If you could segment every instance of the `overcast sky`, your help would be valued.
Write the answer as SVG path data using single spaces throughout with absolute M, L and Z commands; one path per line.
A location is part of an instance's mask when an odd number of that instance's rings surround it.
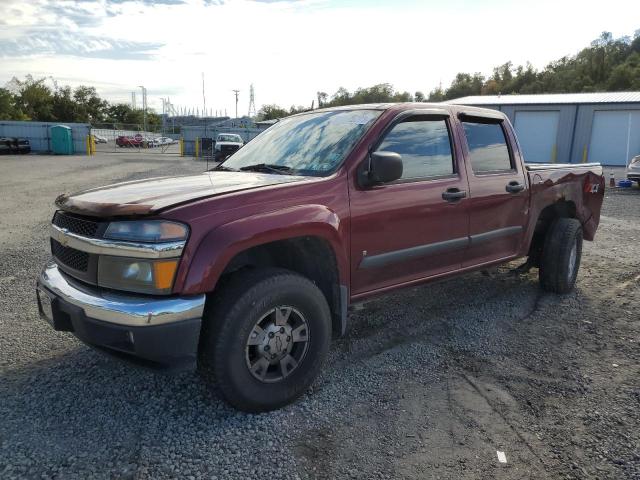
M 539 69 L 554 59 L 577 52 L 606 29 L 616 36 L 631 35 L 640 27 L 640 0 L 577 1 L 545 0 L 510 1 L 498 0 L 379 1 L 345 0 L 0 0 L 0 86 L 14 76 L 52 76 L 61 83 L 93 85 L 107 100 L 128 102 L 137 85 L 147 86 L 149 106 L 161 111 L 161 97 L 169 97 L 174 105 L 202 108 L 202 75 L 204 71 L 207 107 L 234 113 L 233 89 L 240 89 L 239 114 L 247 113 L 249 84 L 255 84 L 256 104 L 310 105 L 318 90 L 333 94 L 341 85 L 350 90 L 387 81 L 400 90 L 429 92 L 441 82 L 445 87 L 458 71 L 490 73 L 493 67 L 510 60 L 517 64 L 529 61 Z

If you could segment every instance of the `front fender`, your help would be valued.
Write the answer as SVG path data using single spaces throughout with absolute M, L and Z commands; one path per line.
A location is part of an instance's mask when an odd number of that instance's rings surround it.
M 205 293 L 213 290 L 219 278 L 230 261 L 239 253 L 253 247 L 280 240 L 306 236 L 320 237 L 330 244 L 335 254 L 341 285 L 348 285 L 347 242 L 345 238 L 347 230 L 336 213 L 323 205 L 302 205 L 242 218 L 222 225 L 209 232 L 201 241 L 190 263 L 180 291 L 184 295 Z

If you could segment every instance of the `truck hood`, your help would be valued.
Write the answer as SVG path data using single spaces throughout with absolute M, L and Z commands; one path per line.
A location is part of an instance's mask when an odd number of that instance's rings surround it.
M 180 204 L 227 193 L 306 180 L 309 177 L 245 172 L 214 172 L 197 175 L 177 177 L 164 177 L 120 183 L 70 194 L 62 194 L 56 200 L 56 206 L 63 210 L 83 215 L 103 217 L 120 216 L 136 216 L 153 214 L 163 209 Z

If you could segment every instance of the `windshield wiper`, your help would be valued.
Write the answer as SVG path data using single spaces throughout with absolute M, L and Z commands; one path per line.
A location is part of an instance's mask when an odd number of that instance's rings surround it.
M 255 171 L 262 172 L 266 171 L 281 174 L 291 175 L 292 173 L 290 167 L 284 165 L 270 164 L 260 163 L 242 167 L 238 170 L 245 171 Z
M 238 171 L 232 168 L 228 167 L 227 167 L 222 164 L 219 164 L 219 165 L 211 169 L 211 170 L 218 171 L 227 171 L 231 172 Z

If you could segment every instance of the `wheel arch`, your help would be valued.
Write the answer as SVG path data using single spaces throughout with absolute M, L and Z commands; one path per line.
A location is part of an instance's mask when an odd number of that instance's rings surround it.
M 212 293 L 225 278 L 240 270 L 248 268 L 279 267 L 299 273 L 316 283 L 327 299 L 332 315 L 333 332 L 340 334 L 345 332 L 347 315 L 349 275 L 344 227 L 337 214 L 323 205 L 306 205 L 244 218 L 223 225 L 209 232 L 199 245 L 190 264 L 181 290 L 183 294 Z
M 531 240 L 528 255 L 533 265 L 538 266 L 541 257 L 542 251 L 547 233 L 557 218 L 575 218 L 579 220 L 577 213 L 576 203 L 571 200 L 567 200 L 561 199 L 541 210 L 536 221 Z

